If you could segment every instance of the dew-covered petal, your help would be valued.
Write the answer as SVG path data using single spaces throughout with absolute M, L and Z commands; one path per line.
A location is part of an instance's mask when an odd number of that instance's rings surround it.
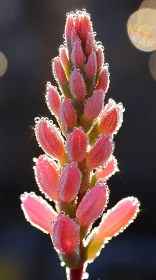
M 69 218 L 69 217 L 62 214 L 59 214 L 55 223 L 53 227 L 53 233 L 52 237 L 53 243 L 55 248 L 64 254 L 69 255 L 71 255 L 78 246 L 80 241 L 79 234 L 79 225 L 73 220 Z
M 57 82 L 61 84 L 64 83 L 68 82 L 65 72 L 61 63 L 61 61 L 59 57 L 55 57 L 53 60 L 52 65 L 53 73 L 55 78 Z
M 62 102 L 60 109 L 60 119 L 62 124 L 65 128 L 67 131 L 73 129 L 75 127 L 77 119 L 77 116 L 75 111 L 72 105 L 68 99 L 66 97 Z
M 38 142 L 42 149 L 49 155 L 61 161 L 64 159 L 65 152 L 64 149 L 64 142 L 60 132 L 58 130 L 49 120 L 45 118 L 41 118 L 36 124 L 35 129 L 35 134 Z
M 96 77 L 97 69 L 97 60 L 96 55 L 94 51 L 92 51 L 88 58 L 88 60 L 86 66 L 85 73 L 86 71 L 86 76 L 88 79 L 92 79 Z
M 114 143 L 110 134 L 105 134 L 107 135 L 101 135 L 97 141 L 88 153 L 86 157 L 86 162 L 88 169 L 92 170 L 93 169 L 103 165 L 110 157 L 114 149 Z
M 75 69 L 71 74 L 70 79 L 70 88 L 72 95 L 75 99 L 79 100 L 79 101 L 84 99 L 86 92 L 86 88 L 85 83 L 83 77 L 78 70 Z
M 107 162 L 107 165 L 101 170 L 96 169 L 98 170 L 96 170 L 95 175 L 97 180 L 103 178 L 101 179 L 107 180 L 118 171 L 119 171 L 117 161 L 115 157 L 113 155 L 111 160 Z
M 75 128 L 68 136 L 66 146 L 66 148 L 70 161 L 82 162 L 83 160 L 86 156 L 88 140 L 86 135 L 82 129 L 82 128 L 78 127 L 80 128 Z
M 96 89 L 103 89 L 104 93 L 106 93 L 108 89 L 109 85 L 109 76 L 108 67 L 105 66 L 101 72 L 96 86 Z
M 93 95 L 89 98 L 88 99 L 85 106 L 84 111 L 84 117 L 86 120 L 91 121 L 98 117 L 98 116 L 100 113 L 103 107 L 104 93 L 104 92 L 101 88 L 100 90 L 96 90 Z
M 121 126 L 123 121 L 123 115 L 124 109 L 122 103 L 115 104 L 117 103 L 114 100 L 110 99 L 109 99 L 109 101 L 101 115 L 99 120 L 98 127 L 99 132 L 103 134 L 107 133 L 116 134 Z
M 59 179 L 57 187 L 58 192 L 59 196 L 59 200 L 63 201 L 64 202 L 70 202 L 75 199 L 76 196 L 80 187 L 81 182 L 81 178 L 82 176 L 80 171 L 78 167 L 76 162 L 72 162 L 71 164 L 66 165 Z
M 117 235 L 125 229 L 129 224 L 133 222 L 136 217 L 138 212 L 139 212 L 139 208 L 140 204 L 137 198 L 133 197 L 127 197 L 118 202 L 117 204 L 104 215 L 100 224 L 97 230 L 96 239 L 100 239 L 104 241 L 105 238 L 112 238 L 112 237 Z
M 80 203 L 76 212 L 76 217 L 78 218 L 79 222 L 82 227 L 86 227 L 93 223 L 102 213 L 104 209 L 106 206 L 109 194 L 108 188 L 106 187 L 104 183 L 100 182 L 96 184 L 94 188 L 87 192 Z
M 21 205 L 21 207 L 24 213 L 26 220 L 30 222 L 33 226 L 39 229 L 45 233 L 49 233 L 52 234 L 52 221 L 55 221 L 57 217 L 57 213 L 54 210 L 43 198 L 38 196 L 34 193 L 23 193 L 20 198 L 22 202 Z
M 84 65 L 85 60 L 85 56 L 82 48 L 80 39 L 78 37 L 74 42 L 72 47 L 71 60 L 74 66 L 77 68 L 81 69 Z
M 56 88 L 52 86 L 50 82 L 48 82 L 46 86 L 46 102 L 49 109 L 51 113 L 55 115 L 57 117 L 59 117 L 60 103 L 60 96 Z
M 54 200 L 54 201 L 58 199 L 57 186 L 59 174 L 59 171 L 57 166 L 55 162 L 50 158 L 46 155 L 42 155 L 37 159 L 36 164 L 35 168 L 34 166 L 35 177 L 38 185 L 41 192 L 45 194 L 46 198 L 49 198 L 50 200 Z

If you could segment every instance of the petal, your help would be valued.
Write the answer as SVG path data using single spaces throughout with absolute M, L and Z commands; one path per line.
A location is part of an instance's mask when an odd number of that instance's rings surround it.
M 22 202 L 21 205 L 21 207 L 24 213 L 26 220 L 30 222 L 33 226 L 39 229 L 45 233 L 52 233 L 52 221 L 55 221 L 57 217 L 57 214 L 53 209 L 43 198 L 38 196 L 34 193 L 23 193 L 20 198 Z
M 38 185 L 41 192 L 45 194 L 46 198 L 49 198 L 50 200 L 54 200 L 54 201 L 58 199 L 57 188 L 57 186 L 59 174 L 58 166 L 56 164 L 51 158 L 46 155 L 42 155 L 37 159 L 36 164 L 36 166 L 34 166 L 35 177 Z
M 133 197 L 127 197 L 129 198 L 125 198 L 120 201 L 111 209 L 104 215 L 97 231 L 96 238 L 104 241 L 105 238 L 112 238 L 112 237 L 117 235 L 125 229 L 129 224 L 133 222 L 136 217 L 138 212 L 139 212 L 139 208 L 140 204 L 137 198 Z
M 78 207 L 76 213 L 76 217 L 78 218 L 79 222 L 82 227 L 86 227 L 93 223 L 102 213 L 103 212 L 108 200 L 109 192 L 108 188 L 101 182 L 100 182 L 96 184 L 94 188 L 93 188 L 89 191 L 86 194 L 83 198 Z
M 117 161 L 115 157 L 113 155 L 112 158 L 110 161 L 109 160 L 107 164 L 102 171 L 100 170 L 96 170 L 95 175 L 97 180 L 103 178 L 101 179 L 107 180 L 118 171 L 119 171 Z

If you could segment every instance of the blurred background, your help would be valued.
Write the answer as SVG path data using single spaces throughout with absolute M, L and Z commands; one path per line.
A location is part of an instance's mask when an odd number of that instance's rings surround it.
M 102 42 L 105 48 L 105 57 L 110 66 L 111 82 L 107 97 L 123 103 L 126 109 L 124 116 L 124 122 L 121 129 L 115 139 L 116 146 L 115 153 L 119 163 L 120 172 L 112 177 L 108 183 L 111 192 L 109 208 L 122 198 L 131 195 L 137 196 L 141 202 L 141 211 L 136 221 L 122 234 L 112 240 L 93 264 L 88 266 L 89 280 L 156 280 L 156 172 L 155 168 L 156 154 L 156 54 L 156 30 L 155 17 L 156 1 L 149 0 L 144 4 L 152 5 L 152 11 L 144 13 L 140 21 L 141 27 L 136 22 L 136 13 L 143 1 L 139 0 L 20 0 L 0 0 L 0 6 L 0 158 L 0 280 L 37 280 L 65 279 L 65 273 L 53 248 L 49 237 L 27 223 L 20 208 L 19 195 L 25 191 L 34 191 L 39 194 L 38 188 L 34 179 L 32 157 L 38 157 L 42 152 L 38 147 L 32 127 L 34 126 L 34 118 L 38 116 L 46 116 L 51 117 L 44 100 L 45 86 L 47 80 L 56 85 L 51 72 L 51 59 L 58 55 L 58 48 L 63 42 L 62 34 L 64 34 L 65 14 L 72 10 L 86 8 L 90 14 L 93 21 L 94 29 L 97 33 L 96 39 Z M 149 25 L 153 23 L 153 28 Z

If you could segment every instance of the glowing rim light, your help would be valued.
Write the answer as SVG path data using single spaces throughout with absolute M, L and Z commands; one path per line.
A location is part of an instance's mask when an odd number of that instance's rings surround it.
M 156 10 L 148 8 L 144 8 L 137 11 L 131 15 L 128 21 L 127 26 L 127 31 L 130 39 L 133 44 L 137 48 L 142 51 L 151 52 L 149 51 L 154 51 L 156 48 Z

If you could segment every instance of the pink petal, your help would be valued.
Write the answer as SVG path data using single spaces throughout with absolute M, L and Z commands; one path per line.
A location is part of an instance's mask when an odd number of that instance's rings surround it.
M 45 118 L 41 118 L 36 124 L 35 128 L 35 132 L 36 138 L 39 144 L 44 151 L 49 155 L 61 161 L 65 160 L 64 159 L 65 152 L 64 149 L 64 142 L 60 132 L 58 130 L 49 120 Z
M 61 84 L 64 83 L 68 82 L 65 72 L 63 68 L 59 57 L 55 57 L 53 60 L 52 65 L 53 73 L 56 80 L 57 81 Z
M 60 103 L 60 96 L 56 88 L 52 86 L 50 82 L 48 82 L 46 88 L 46 102 L 49 109 L 51 113 L 55 115 L 57 117 L 59 117 Z
M 86 88 L 85 83 L 83 77 L 80 73 L 80 72 L 75 69 L 71 74 L 70 79 L 70 89 L 72 94 L 75 99 L 79 100 L 83 100 L 85 96 L 86 92 Z
M 94 51 L 92 51 L 88 58 L 88 60 L 86 66 L 85 73 L 86 71 L 86 76 L 88 79 L 92 79 L 96 77 L 97 69 L 97 60 L 96 55 Z
M 59 199 L 62 201 L 66 202 L 70 202 L 75 199 L 76 196 L 80 187 L 81 182 L 81 178 L 82 176 L 80 171 L 78 167 L 76 162 L 72 162 L 71 164 L 66 165 L 59 179 L 57 187 L 59 195 Z
M 71 60 L 73 64 L 76 68 L 80 68 L 81 69 L 84 65 L 85 60 L 85 56 L 81 45 L 81 41 L 78 39 L 76 39 L 73 44 L 71 56 Z
M 114 147 L 114 143 L 110 134 L 106 134 L 99 137 L 99 138 L 95 144 L 92 148 L 88 153 L 86 157 L 86 163 L 89 170 L 91 170 L 98 167 L 103 165 L 110 157 L 113 151 Z
M 45 194 L 45 196 L 51 200 L 56 200 L 58 199 L 57 186 L 59 174 L 59 171 L 57 166 L 55 162 L 50 158 L 46 155 L 42 155 L 37 159 L 36 164 L 35 168 L 34 166 L 35 176 L 36 180 L 38 185 L 41 192 Z
M 139 208 L 140 204 L 137 198 L 133 197 L 129 197 L 123 199 L 119 202 L 110 210 L 104 215 L 100 224 L 97 230 L 97 235 L 96 233 L 95 239 L 99 239 L 104 241 L 107 238 L 112 238 L 112 237 L 117 235 L 125 229 L 129 224 L 133 222 L 136 217 L 138 212 L 139 212 Z
M 75 128 L 68 136 L 66 146 L 67 151 L 70 161 L 82 162 L 83 160 L 86 156 L 88 140 L 86 135 L 83 131 L 82 128 L 78 127 L 80 128 Z
M 118 171 L 119 171 L 116 158 L 115 159 L 114 155 L 110 161 L 109 160 L 106 166 L 104 167 L 102 171 L 98 170 L 95 173 L 96 178 L 97 180 L 103 178 L 101 179 L 107 180 Z
M 100 90 L 96 90 L 90 98 L 88 98 L 88 99 L 85 106 L 84 111 L 84 118 L 89 121 L 91 121 L 98 117 L 98 116 L 100 113 L 103 107 L 104 93 L 104 92 L 101 88 Z
M 99 89 L 103 89 L 104 93 L 106 93 L 109 87 L 109 81 L 110 83 L 109 78 L 109 76 L 108 67 L 105 66 L 101 72 L 96 86 L 97 91 Z
M 65 98 L 62 102 L 60 109 L 60 119 L 63 126 L 65 127 L 67 133 L 68 129 L 69 130 L 73 129 L 75 127 L 77 119 L 77 116 L 75 111 L 72 105 L 69 100 Z
M 94 188 L 87 192 L 80 203 L 76 212 L 76 217 L 78 218 L 79 222 L 82 227 L 86 227 L 93 223 L 102 213 L 104 209 L 106 206 L 108 200 L 109 192 L 104 183 L 100 182 L 96 184 Z
M 28 221 L 35 227 L 39 229 L 45 233 L 52 233 L 52 221 L 55 221 L 57 217 L 57 214 L 53 209 L 43 198 L 36 195 L 34 194 L 36 193 L 23 193 L 20 198 L 22 202 L 21 205 L 23 211 L 26 219 Z

